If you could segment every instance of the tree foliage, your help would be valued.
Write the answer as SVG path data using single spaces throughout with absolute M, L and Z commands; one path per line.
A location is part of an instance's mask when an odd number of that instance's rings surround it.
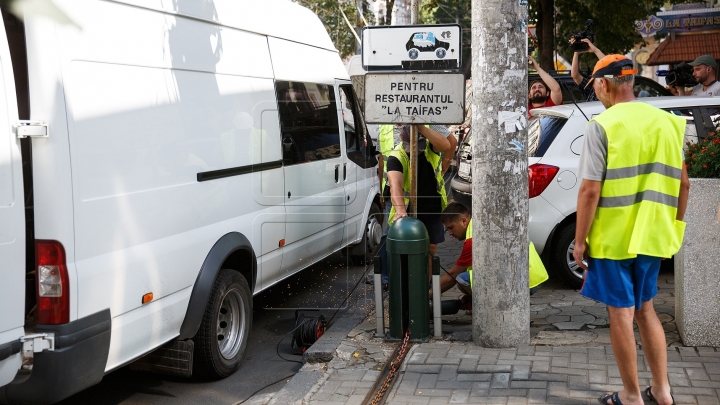
M 622 0 L 554 0 L 556 37 L 554 38 L 538 33 L 540 47 L 557 46 L 556 50 L 568 60 L 572 59 L 572 51 L 568 45 L 568 41 L 573 31 L 582 31 L 588 19 L 594 19 L 593 29 L 596 33 L 595 45 L 606 54 L 616 53 L 624 54 L 631 50 L 636 44 L 643 43 L 643 39 L 635 30 L 634 21 L 643 20 L 659 11 L 663 5 L 683 2 L 683 0 L 636 0 L 632 1 Z M 537 17 L 537 11 L 545 0 L 530 0 L 531 17 Z M 593 66 L 596 60 L 593 55 L 583 56 L 582 62 L 587 66 Z
M 355 36 L 345 20 L 340 10 L 345 14 L 350 22 L 356 29 L 358 36 L 360 35 L 360 31 L 365 24 L 357 10 L 362 10 L 366 20 L 369 24 L 373 24 L 375 20 L 375 16 L 368 8 L 365 0 L 318 0 L 292 0 L 295 2 L 311 10 L 317 15 L 324 25 L 333 43 L 338 50 L 342 58 L 354 55 L 359 47 Z
M 462 31 L 462 60 L 460 65 L 468 79 L 471 73 L 471 44 L 472 40 L 471 33 L 471 10 L 472 0 L 422 0 L 419 12 L 420 24 L 460 24 Z

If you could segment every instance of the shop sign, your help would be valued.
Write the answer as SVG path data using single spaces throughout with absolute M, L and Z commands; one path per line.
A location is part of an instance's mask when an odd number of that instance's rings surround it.
M 707 8 L 690 10 L 682 9 L 677 9 L 665 12 L 660 12 L 655 16 L 650 16 L 647 20 L 637 21 L 635 23 L 637 32 L 646 37 L 658 34 L 665 34 L 673 32 L 688 32 L 697 31 L 716 30 L 720 29 L 720 10 L 715 10 Z

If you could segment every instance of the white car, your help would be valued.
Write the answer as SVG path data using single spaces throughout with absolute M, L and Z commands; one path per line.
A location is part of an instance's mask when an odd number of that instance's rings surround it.
M 582 150 L 583 136 L 587 121 L 606 110 L 600 102 L 592 102 L 546 108 L 532 109 L 528 132 L 529 166 L 530 177 L 529 182 L 529 236 L 538 251 L 550 264 L 556 275 L 570 285 L 578 288 L 582 285 L 583 273 L 573 258 L 577 196 L 581 180 L 578 176 L 579 156 Z M 687 119 L 686 141 L 694 142 L 716 128 L 720 119 L 720 98 L 689 97 L 640 98 L 637 102 L 644 102 L 683 117 Z
M 579 156 L 582 150 L 585 127 L 588 120 L 606 110 L 600 102 L 591 102 L 545 108 L 532 109 L 528 131 L 529 173 L 529 237 L 553 274 L 574 288 L 579 288 L 583 281 L 583 272 L 573 259 L 576 205 L 580 181 L 578 177 Z M 668 111 L 687 119 L 686 142 L 696 142 L 698 138 L 707 136 L 708 129 L 715 130 L 720 119 L 720 98 L 688 97 L 652 97 L 638 100 Z M 472 137 L 461 141 L 458 150 L 458 174 L 451 181 L 454 199 L 468 207 L 472 206 Z

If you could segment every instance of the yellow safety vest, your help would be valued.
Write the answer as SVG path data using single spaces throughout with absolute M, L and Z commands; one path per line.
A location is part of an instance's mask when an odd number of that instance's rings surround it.
M 381 190 L 384 190 L 387 180 L 387 158 L 395 146 L 394 131 L 394 125 L 390 124 L 384 124 L 380 125 L 378 138 L 380 146 L 380 150 L 382 155 L 385 159 L 385 163 L 383 171 L 383 179 L 381 187 Z
M 433 151 L 428 142 L 424 152 L 426 158 L 433 168 L 436 176 L 437 187 L 437 191 L 441 198 L 441 211 L 444 210 L 447 205 L 447 197 L 445 192 L 444 181 L 442 171 L 441 156 Z M 404 180 L 403 189 L 405 193 L 409 193 L 410 187 L 409 158 L 408 154 L 405 152 L 402 142 L 390 152 L 389 157 L 394 157 L 398 159 L 402 165 L 403 169 L 403 174 Z M 388 220 L 388 224 L 392 225 L 396 211 L 395 207 L 393 205 Z M 409 198 L 405 197 L 404 200 L 406 206 L 409 201 Z
M 529 251 L 529 288 L 533 288 L 548 280 L 549 277 L 543 263 L 532 242 L 530 242 Z
M 471 218 L 469 224 L 468 222 L 468 227 L 466 231 L 466 239 L 464 240 L 472 239 L 472 220 Z M 471 266 L 467 268 L 467 272 L 469 273 L 470 287 L 471 289 L 472 287 L 472 266 Z
M 530 242 L 529 251 L 529 288 L 533 288 L 548 280 L 549 276 L 532 242 Z M 466 240 L 472 238 L 472 220 L 470 220 L 466 233 Z M 467 271 L 469 274 L 470 286 L 472 289 L 472 280 L 473 278 L 472 267 L 468 267 Z
M 676 220 L 683 161 L 683 148 L 685 120 L 641 102 L 626 102 L 614 106 L 593 119 L 605 129 L 608 141 L 607 170 L 601 189 L 601 194 L 593 222 L 587 239 L 590 257 L 619 260 L 633 258 L 640 255 L 668 258 L 677 253 L 682 243 L 685 226 L 684 222 Z

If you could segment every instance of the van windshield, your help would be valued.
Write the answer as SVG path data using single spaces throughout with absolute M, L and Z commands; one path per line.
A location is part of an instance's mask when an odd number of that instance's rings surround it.
M 567 121 L 567 118 L 545 116 L 541 116 L 531 120 L 528 129 L 528 157 L 542 157 Z

